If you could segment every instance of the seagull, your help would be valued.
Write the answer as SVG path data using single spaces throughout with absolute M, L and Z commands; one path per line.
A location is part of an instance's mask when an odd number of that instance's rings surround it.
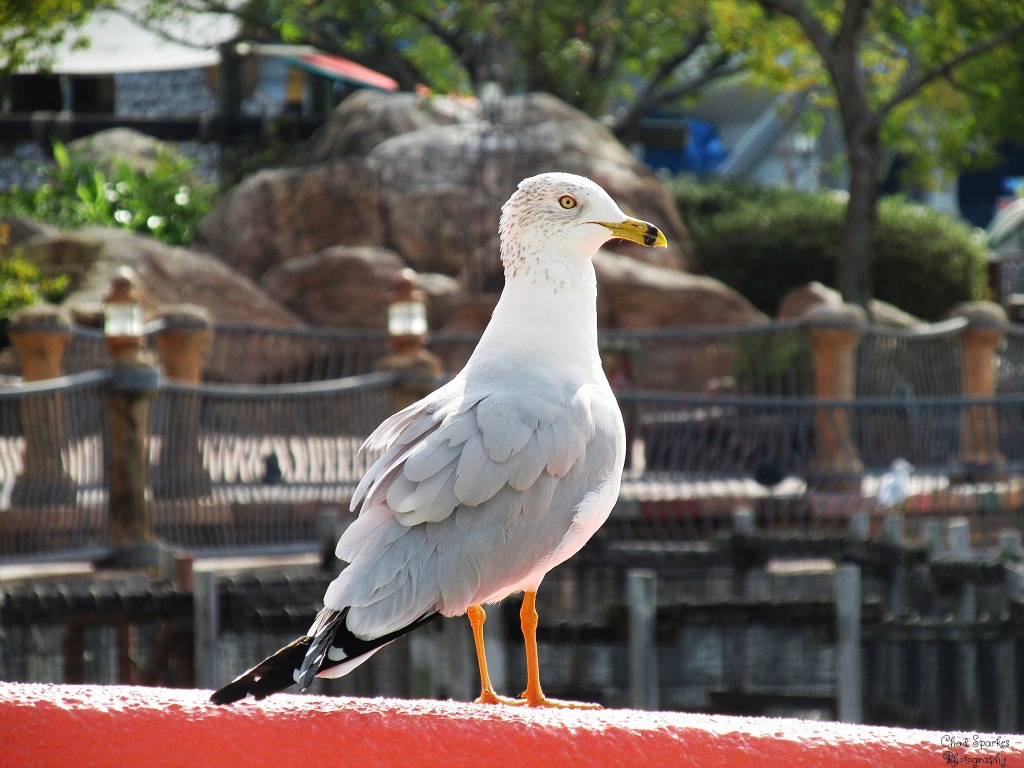
M 295 684 L 305 691 L 315 677 L 339 677 L 351 671 L 386 644 L 440 617 L 467 616 L 472 628 L 481 682 L 480 704 L 522 704 L 535 707 L 593 707 L 583 703 L 548 699 L 541 688 L 538 663 L 536 594 L 546 573 L 578 552 L 607 519 L 618 494 L 627 445 L 622 416 L 602 366 L 597 343 L 596 279 L 592 257 L 605 242 L 616 238 L 658 248 L 668 245 L 664 234 L 652 224 L 627 216 L 602 187 L 587 178 L 563 173 L 547 173 L 525 179 L 502 208 L 499 229 L 505 286 L 488 325 L 464 369 L 443 387 L 385 420 L 365 441 L 364 449 L 382 452 L 353 492 L 351 508 L 359 513 L 337 542 L 337 557 L 348 564 L 326 590 L 323 607 L 307 633 L 212 694 L 213 703 L 226 704 L 250 697 L 260 699 Z M 520 615 L 527 660 L 527 688 L 519 698 L 499 697 L 489 680 L 484 641 L 485 606 L 517 593 L 524 593 Z
M 911 463 L 902 458 L 897 458 L 891 463 L 889 471 L 881 477 L 877 498 L 879 504 L 886 510 L 903 504 L 910 495 L 910 478 L 915 468 Z

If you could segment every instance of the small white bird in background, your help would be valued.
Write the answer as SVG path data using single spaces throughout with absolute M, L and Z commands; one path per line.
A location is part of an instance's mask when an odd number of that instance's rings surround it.
M 348 673 L 384 645 L 439 616 L 468 615 L 473 630 L 481 679 L 480 703 L 524 703 L 529 706 L 587 706 L 546 699 L 540 686 L 536 638 L 536 593 L 546 573 L 579 551 L 608 517 L 618 494 L 626 447 L 622 416 L 603 370 L 597 346 L 596 278 L 591 258 L 605 242 L 616 237 L 649 246 L 667 246 L 665 236 L 655 226 L 626 216 L 600 185 L 580 176 L 552 172 L 524 180 L 502 209 L 499 231 L 506 285 L 490 321 L 466 367 L 446 385 L 383 422 L 365 442 L 367 449 L 384 451 L 356 488 L 351 505 L 360 514 L 339 539 L 336 555 L 349 564 L 327 589 L 323 608 L 307 633 L 213 694 L 212 702 L 225 704 L 251 696 L 258 699 L 297 683 L 304 691 L 316 676 L 335 677 Z M 483 638 L 484 605 L 518 592 L 525 592 L 520 614 L 527 655 L 527 687 L 519 700 L 499 697 L 489 681 Z
M 877 498 L 879 504 L 885 509 L 891 509 L 903 504 L 910 495 L 910 478 L 915 468 L 911 463 L 902 458 L 897 458 L 891 463 L 889 471 L 881 477 Z

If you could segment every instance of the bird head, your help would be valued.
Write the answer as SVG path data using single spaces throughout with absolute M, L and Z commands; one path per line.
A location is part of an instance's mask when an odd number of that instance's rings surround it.
M 565 173 L 547 173 L 525 179 L 502 208 L 500 227 L 502 258 L 508 276 L 535 266 L 529 262 L 538 255 L 590 259 L 605 242 L 617 238 L 627 240 L 647 246 L 662 247 L 667 246 L 667 240 L 662 232 L 652 224 L 626 215 L 602 187 L 587 178 Z

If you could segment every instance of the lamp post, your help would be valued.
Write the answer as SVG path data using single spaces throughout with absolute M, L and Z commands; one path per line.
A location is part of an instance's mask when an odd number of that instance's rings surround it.
M 103 301 L 104 333 L 110 358 L 117 360 L 138 353 L 142 346 L 144 332 L 141 300 L 135 286 L 135 277 L 133 271 L 128 268 L 120 268 L 112 279 L 108 292 Z
M 393 371 L 399 373 L 400 377 L 394 388 L 395 408 L 399 410 L 417 401 L 435 388 L 435 381 L 443 372 L 442 360 L 425 348 L 428 330 L 426 293 L 418 286 L 415 273 L 410 269 L 403 269 L 396 278 L 388 307 L 388 329 L 391 352 L 378 361 L 376 369 L 380 371 Z
M 413 270 L 406 268 L 399 273 L 388 306 L 388 331 L 392 349 L 397 352 L 413 351 L 423 346 L 428 330 L 426 294 L 418 285 Z
M 109 435 L 106 442 L 108 505 L 108 535 L 112 553 L 103 564 L 119 567 L 151 567 L 158 564 L 160 548 L 153 532 L 146 494 L 149 464 L 148 436 L 150 404 L 158 383 L 158 374 L 144 345 L 141 301 L 135 286 L 136 278 L 133 271 L 123 267 L 113 278 L 104 301 L 104 330 L 110 362 L 109 409 Z

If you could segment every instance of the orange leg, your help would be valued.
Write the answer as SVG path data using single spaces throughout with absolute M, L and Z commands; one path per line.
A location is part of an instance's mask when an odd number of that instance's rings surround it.
M 475 703 L 494 704 L 502 703 L 507 704 L 521 704 L 519 701 L 499 696 L 494 690 L 489 677 L 484 644 L 483 627 L 486 620 L 485 610 L 479 605 L 471 605 L 467 610 L 467 615 L 472 627 L 481 681 L 481 693 Z
M 588 709 L 601 709 L 600 705 L 588 703 L 556 700 L 546 698 L 540 686 L 538 652 L 536 634 L 539 619 L 536 610 L 536 592 L 525 592 L 520 614 L 521 625 L 525 643 L 527 667 L 527 688 L 521 696 L 527 706 Z

